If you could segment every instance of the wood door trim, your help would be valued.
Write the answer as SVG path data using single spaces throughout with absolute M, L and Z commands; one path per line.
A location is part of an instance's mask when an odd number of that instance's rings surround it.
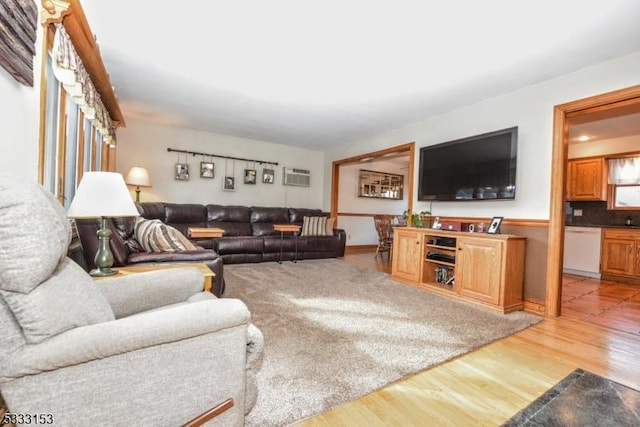
M 408 186 L 406 194 L 408 201 L 407 209 L 413 210 L 414 186 L 415 141 L 396 146 L 343 159 L 332 161 L 332 180 L 331 185 L 330 210 L 331 216 L 335 217 L 339 216 L 338 211 L 340 171 L 340 166 L 358 163 L 364 159 L 387 156 L 394 153 L 400 153 L 407 152 L 409 157 Z
M 546 312 L 548 316 L 556 317 L 560 314 L 562 270 L 564 239 L 564 211 L 566 180 L 566 168 L 568 148 L 568 121 L 570 117 L 577 117 L 583 114 L 609 110 L 624 105 L 640 104 L 640 85 L 630 87 L 554 106 L 554 115 L 552 157 L 549 232 L 547 269 L 546 280 Z

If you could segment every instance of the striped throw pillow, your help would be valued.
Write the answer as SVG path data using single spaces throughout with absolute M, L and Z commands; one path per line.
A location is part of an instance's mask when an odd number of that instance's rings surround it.
M 158 219 L 150 220 L 139 218 L 134 227 L 134 234 L 136 239 L 146 252 L 169 252 L 197 250 L 197 247 L 190 242 L 183 234 L 173 227 L 167 225 Z
M 327 225 L 327 217 L 322 217 L 316 216 L 312 217 L 306 216 L 303 219 L 303 224 L 301 234 L 301 236 L 320 236 L 327 235 L 326 231 Z

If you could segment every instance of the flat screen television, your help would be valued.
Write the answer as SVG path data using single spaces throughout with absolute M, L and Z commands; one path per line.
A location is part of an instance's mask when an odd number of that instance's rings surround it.
M 419 174 L 418 199 L 422 201 L 438 200 L 443 201 L 458 201 L 515 199 L 517 155 L 517 127 L 505 129 L 421 148 Z

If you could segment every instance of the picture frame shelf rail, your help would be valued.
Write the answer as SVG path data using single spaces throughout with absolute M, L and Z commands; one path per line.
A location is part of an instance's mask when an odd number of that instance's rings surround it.
M 280 164 L 277 162 L 269 161 L 253 159 L 243 158 L 231 156 L 221 155 L 209 153 L 198 152 L 187 150 L 183 150 L 171 148 L 167 148 L 167 152 L 173 152 L 193 155 L 194 157 L 199 155 L 200 156 L 213 157 L 233 160 L 249 162 L 256 163 L 260 165 L 266 164 L 269 165 L 277 166 Z

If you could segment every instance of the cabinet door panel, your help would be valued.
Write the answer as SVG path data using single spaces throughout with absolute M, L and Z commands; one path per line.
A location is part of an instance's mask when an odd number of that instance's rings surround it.
M 636 262 L 636 243 L 634 240 L 618 239 L 612 239 L 606 238 L 603 240 L 602 255 L 602 267 L 603 273 L 630 276 L 634 274 L 634 265 Z
M 464 238 L 459 240 L 456 264 L 456 281 L 460 294 L 481 301 L 487 302 L 496 305 L 500 303 L 500 292 L 502 272 L 502 242 L 483 239 Z
M 420 274 L 422 263 L 422 235 L 416 231 L 395 229 L 394 232 L 394 242 L 392 266 L 392 275 L 416 282 L 420 282 Z
M 585 159 L 571 160 L 568 162 L 567 177 L 567 200 L 606 200 L 605 163 L 603 158 Z

